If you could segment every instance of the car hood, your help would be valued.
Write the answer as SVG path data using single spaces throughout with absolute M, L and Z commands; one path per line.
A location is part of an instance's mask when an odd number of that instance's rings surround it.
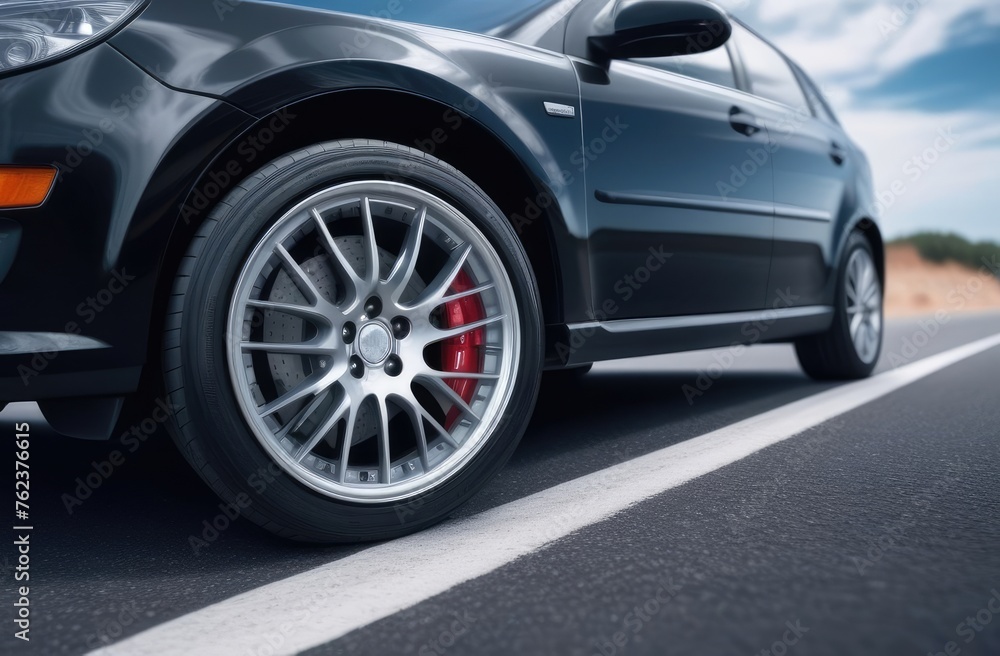
M 576 4 L 561 0 L 506 0 L 498 2 L 459 0 L 265 0 L 270 4 L 301 7 L 345 13 L 371 18 L 390 19 L 506 38 L 523 27 L 527 23 L 559 5 Z
M 361 15 L 311 9 L 278 3 L 229 0 L 153 0 L 132 24 L 111 39 L 112 45 L 146 70 L 173 88 L 226 98 L 278 72 L 319 65 L 323 70 L 313 74 L 321 76 L 341 63 L 355 68 L 388 64 L 418 69 L 428 74 L 452 78 L 485 52 L 561 68 L 566 65 L 562 55 L 494 36 Z M 376 83 L 367 78 L 362 80 L 316 79 L 310 82 L 315 90 L 353 85 L 370 86 Z M 409 0 L 395 0 L 403 5 Z

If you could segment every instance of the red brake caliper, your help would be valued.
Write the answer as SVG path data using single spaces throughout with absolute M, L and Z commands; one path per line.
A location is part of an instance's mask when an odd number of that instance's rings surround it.
M 480 349 L 484 342 L 484 328 L 478 328 L 442 342 L 442 370 L 446 372 L 463 373 L 481 373 L 481 358 Z M 445 303 L 444 321 L 446 329 L 470 324 L 485 318 L 485 311 L 481 300 L 477 294 Z M 478 380 L 458 377 L 447 382 L 467 403 L 471 403 Z M 474 283 L 466 271 L 460 271 L 450 289 L 451 295 L 474 289 Z M 445 427 L 448 431 L 461 415 L 459 408 L 453 407 L 446 416 Z

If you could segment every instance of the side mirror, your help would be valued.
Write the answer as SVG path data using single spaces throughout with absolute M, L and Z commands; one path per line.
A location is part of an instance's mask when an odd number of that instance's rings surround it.
M 610 28 L 602 31 L 610 32 L 589 37 L 591 48 L 599 58 L 610 59 L 647 58 L 692 54 L 713 50 L 725 44 L 732 34 L 732 26 L 725 12 L 710 2 L 703 0 L 619 0 L 614 12 Z

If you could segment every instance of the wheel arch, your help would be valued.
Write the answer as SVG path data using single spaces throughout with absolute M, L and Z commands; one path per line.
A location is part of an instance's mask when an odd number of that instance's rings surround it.
M 885 249 L 884 240 L 881 230 L 875 221 L 867 217 L 860 219 L 853 224 L 851 229 L 847 234 L 857 232 L 866 238 L 870 245 L 874 254 L 876 267 L 884 288 L 886 277 Z
M 544 321 L 548 324 L 560 323 L 564 315 L 563 290 L 559 274 L 559 254 L 554 231 L 561 225 L 562 215 L 555 196 L 501 138 L 464 111 L 413 93 L 382 89 L 357 89 L 326 93 L 298 101 L 259 119 L 221 149 L 210 165 L 201 172 L 180 208 L 165 250 L 155 293 L 154 315 L 150 323 L 150 362 L 156 361 L 172 282 L 190 241 L 209 212 L 235 186 L 273 159 L 316 143 L 351 138 L 379 139 L 412 147 L 432 155 L 457 168 L 479 185 L 511 221 L 527 254 L 539 286 Z M 541 209 L 543 220 L 532 220 L 531 206 Z M 391 120 L 398 115 L 407 116 L 405 121 Z M 505 171 L 503 178 L 491 173 L 497 170 Z

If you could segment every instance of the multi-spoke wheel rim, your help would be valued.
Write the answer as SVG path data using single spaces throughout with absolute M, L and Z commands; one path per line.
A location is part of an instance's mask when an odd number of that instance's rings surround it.
M 480 451 L 497 427 L 510 400 L 520 357 L 519 319 L 514 290 L 499 255 L 479 229 L 456 208 L 424 190 L 394 182 L 368 181 L 342 184 L 316 194 L 291 209 L 261 238 L 241 269 L 229 309 L 227 348 L 230 374 L 240 409 L 257 439 L 283 470 L 313 489 L 337 499 L 362 503 L 398 501 L 420 495 L 454 476 Z M 444 311 L 472 299 L 481 314 L 477 321 L 456 325 L 441 317 Z M 461 368 L 445 367 L 444 344 L 460 344 Z
M 878 355 L 881 342 L 882 320 L 882 294 L 880 280 L 874 263 L 869 253 L 864 250 L 857 250 L 852 255 L 848 264 L 846 280 L 847 310 L 850 334 L 857 356 L 866 364 L 871 364 Z

